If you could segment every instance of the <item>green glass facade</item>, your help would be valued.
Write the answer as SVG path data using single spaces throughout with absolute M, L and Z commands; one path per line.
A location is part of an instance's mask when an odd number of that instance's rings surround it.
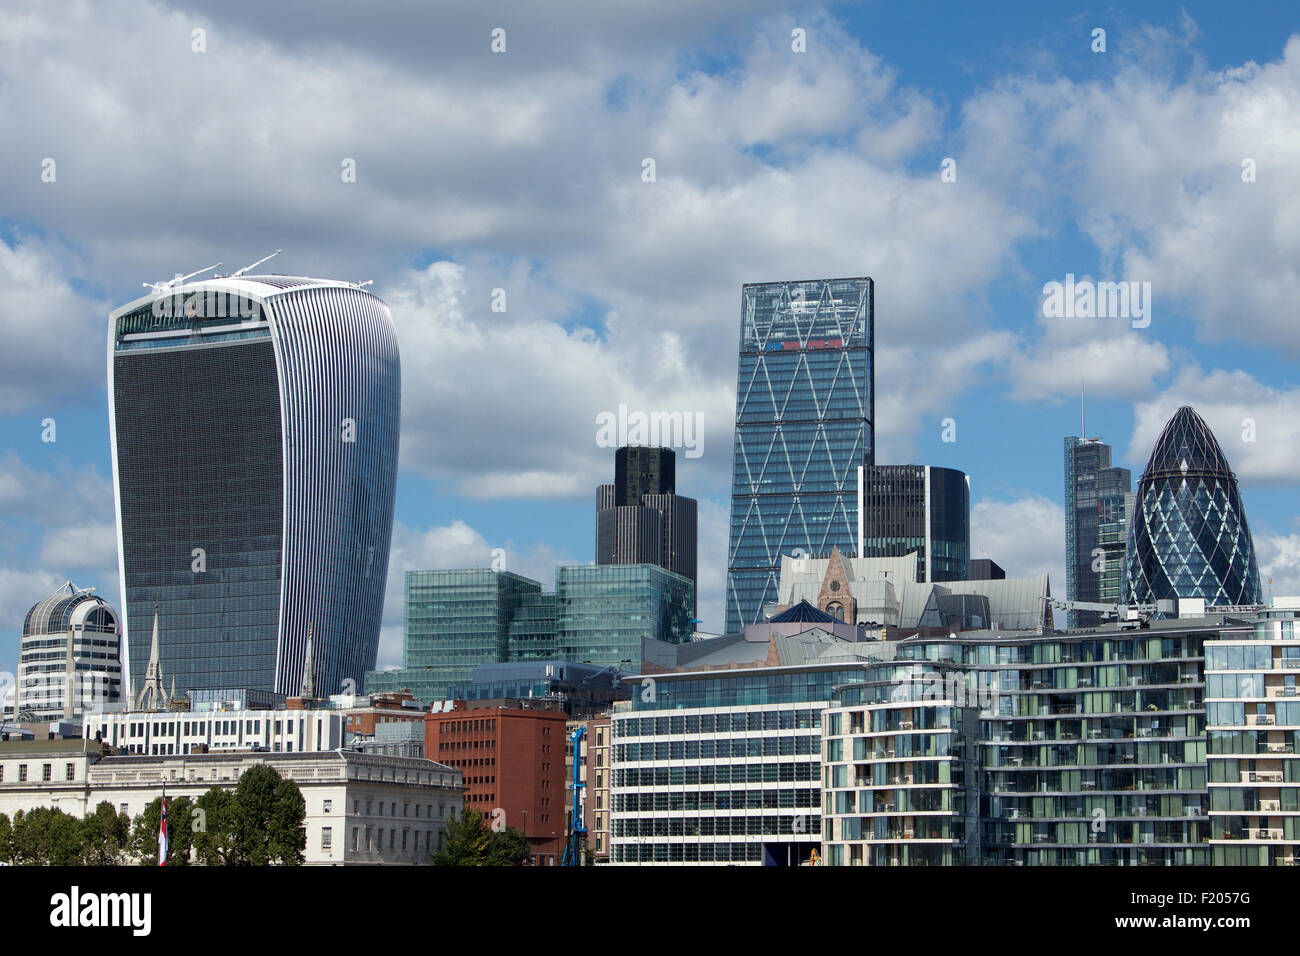
M 425 702 L 448 697 L 455 686 L 471 683 L 474 668 L 483 663 L 517 661 L 572 661 L 639 671 L 646 639 L 678 644 L 691 640 L 694 587 L 690 580 L 654 565 L 558 567 L 555 593 L 543 593 L 541 583 L 509 572 L 480 569 L 407 572 L 404 665 L 401 669 L 367 673 L 366 688 L 369 694 L 409 689 L 416 698 Z
M 556 591 L 558 606 L 558 653 L 551 656 L 570 661 L 619 666 L 628 671 L 640 670 L 645 640 L 657 640 L 672 644 L 688 643 L 693 633 L 694 586 L 689 579 L 652 564 L 560 567 L 556 572 Z

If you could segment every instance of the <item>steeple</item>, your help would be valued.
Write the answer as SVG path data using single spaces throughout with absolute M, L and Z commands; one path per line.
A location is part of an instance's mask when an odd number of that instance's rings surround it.
M 315 697 L 314 688 L 314 648 L 312 624 L 308 623 L 306 650 L 300 693 L 299 697 L 306 699 L 311 699 Z
M 155 607 L 150 657 L 146 669 L 145 682 L 135 703 L 136 710 L 161 711 L 166 705 L 163 677 L 160 663 L 159 640 L 159 611 L 157 601 Z

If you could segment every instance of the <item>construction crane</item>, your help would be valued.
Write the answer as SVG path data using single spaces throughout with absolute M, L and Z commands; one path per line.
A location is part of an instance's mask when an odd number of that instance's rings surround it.
M 1141 604 L 1135 605 L 1065 600 L 1060 600 L 1045 596 L 1040 599 L 1044 601 L 1055 611 L 1095 611 L 1106 617 L 1116 618 L 1122 626 L 1140 627 L 1160 610 L 1156 604 Z
M 581 780 L 581 743 L 586 733 L 586 726 L 579 726 L 572 735 L 573 765 L 573 777 L 570 786 L 572 793 L 571 808 L 569 812 L 567 841 L 561 864 L 563 866 L 582 866 L 583 851 L 587 834 L 583 819 L 583 792 L 586 784 Z

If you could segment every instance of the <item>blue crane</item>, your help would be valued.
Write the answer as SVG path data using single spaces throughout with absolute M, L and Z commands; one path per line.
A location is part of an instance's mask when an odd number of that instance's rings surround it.
M 568 824 L 568 837 L 561 866 L 578 866 L 582 865 L 583 849 L 587 834 L 583 818 L 583 792 L 585 785 L 581 779 L 581 743 L 586 731 L 585 726 L 580 726 L 572 735 L 573 765 L 573 777 L 570 787 L 572 791 L 572 798 Z

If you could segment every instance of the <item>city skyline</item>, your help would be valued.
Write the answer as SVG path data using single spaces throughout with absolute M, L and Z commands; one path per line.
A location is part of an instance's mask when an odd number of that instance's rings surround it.
M 223 168 L 189 157 L 132 170 L 101 125 L 61 103 L 43 110 L 83 130 L 95 160 L 24 103 L 6 103 L 33 156 L 10 169 L 2 262 L 16 302 L 59 303 L 12 348 L 0 432 L 7 450 L 9 550 L 0 557 L 0 607 L 13 619 L 69 576 L 112 598 L 117 568 L 102 542 L 112 495 L 106 400 L 93 356 L 69 355 L 64 342 L 98 334 L 110 306 L 129 299 L 133 287 L 220 260 L 239 266 L 283 246 L 280 269 L 374 280 L 417 358 L 407 388 L 393 568 L 487 566 L 499 547 L 513 570 L 550 581 L 553 566 L 591 560 L 589 488 L 604 478 L 608 451 L 595 442 L 595 416 L 620 408 L 699 415 L 705 425 L 702 457 L 678 459 L 700 504 L 700 613 L 706 629 L 721 630 L 734 390 L 734 300 L 742 284 L 795 275 L 873 275 L 878 283 L 878 460 L 954 467 L 971 475 L 972 554 L 994 558 L 1013 576 L 1046 570 L 1063 589 L 1060 440 L 1075 430 L 1078 377 L 1087 379 L 1090 427 L 1114 445 L 1117 463 L 1138 473 L 1163 423 L 1181 403 L 1200 410 L 1236 468 L 1267 591 L 1300 592 L 1300 541 L 1292 508 L 1295 386 L 1284 357 L 1294 348 L 1269 271 L 1290 277 L 1294 258 L 1227 241 L 1195 247 L 1216 285 L 1199 300 L 1168 257 L 1182 230 L 1162 183 L 1203 182 L 1200 204 L 1212 223 L 1253 215 L 1266 233 L 1272 210 L 1291 202 L 1275 174 L 1291 159 L 1291 143 L 1255 146 L 1277 117 L 1267 111 L 1241 129 L 1213 126 L 1213 150 L 1171 150 L 1132 186 L 1051 121 L 1035 94 L 1073 116 L 1070 100 L 1052 100 L 1053 76 L 1096 98 L 1099 135 L 1115 135 L 1131 102 L 1163 143 L 1187 143 L 1183 114 L 1150 101 L 1153 68 L 1196 114 L 1290 92 L 1290 15 L 1273 31 L 1216 28 L 1208 6 L 1162 4 L 1135 17 L 1107 14 L 1107 52 L 1089 50 L 1091 24 L 1026 9 L 982 25 L 957 14 L 915 41 L 916 21 L 796 6 L 737 24 L 723 11 L 627 48 L 605 20 L 565 27 L 601 40 L 578 58 L 592 77 L 577 95 L 531 100 L 563 129 L 593 103 L 627 151 L 601 136 L 577 178 L 611 182 L 601 199 L 628 202 L 651 222 L 710 220 L 708 238 L 747 236 L 721 263 L 673 227 L 674 252 L 624 259 L 639 243 L 625 218 L 596 219 L 602 253 L 535 222 L 565 223 L 539 191 L 504 188 L 529 163 L 575 162 L 542 127 L 496 112 L 507 169 L 472 167 L 498 190 L 474 188 L 458 152 L 443 175 L 420 187 L 348 134 L 325 137 L 285 174 L 255 158 L 229 173 L 255 197 L 238 221 L 219 216 L 202 190 L 163 213 L 154 183 L 201 182 Z M 195 84 L 193 65 L 218 61 L 260 76 L 252 20 L 181 7 L 194 22 L 169 53 L 171 22 L 141 5 L 98 23 L 74 19 L 49 54 L 101 63 L 90 36 L 147 38 Z M 1072 278 L 1152 280 L 1150 327 L 1109 319 L 1049 320 L 1040 309 L 1044 285 Z M 451 61 L 497 96 L 518 95 L 520 79 L 553 80 L 537 49 L 558 25 L 516 20 L 506 55 L 452 51 Z M 778 81 L 797 89 L 807 108 L 747 132 L 727 118 Z M 395 49 L 383 70 L 400 90 L 474 95 Z M 389 581 L 380 665 L 400 661 L 401 591 Z M 502 194 L 524 200 L 510 227 L 468 226 L 429 204 L 454 197 L 473 223 L 492 223 Z M 331 228 L 304 229 L 303 195 L 360 225 L 351 242 Z M 381 231 L 364 212 L 371 202 L 406 198 L 432 229 L 399 219 Z M 989 48 L 978 67 L 932 69 L 935 53 L 956 55 L 971 36 Z M 1006 148 L 1020 149 L 1027 169 L 1070 171 L 1025 183 L 996 171 Z M 172 223 L 173 241 L 149 240 L 118 202 Z M 1107 231 L 1110 209 L 1130 207 L 1150 222 L 1145 232 Z M 914 196 L 919 216 L 895 219 L 870 190 Z M 377 37 L 363 33 L 326 82 L 369 57 Z M 492 27 L 469 16 L 440 26 L 447 37 Z M 316 141 L 287 124 L 274 134 L 283 148 Z M 1067 228 L 1054 217 L 1058 189 L 1078 210 Z M 753 223 L 725 200 L 733 187 L 758 211 Z M 792 58 L 790 32 L 807 30 L 805 59 Z M 124 102 L 140 102 L 138 89 L 105 78 Z M 714 145 L 712 160 L 673 145 L 685 141 Z M 164 104 L 160 119 L 182 135 L 186 121 Z M 58 356 L 70 375 L 32 374 Z M 1239 301 L 1225 312 L 1222 297 L 1240 275 Z M 206 53 L 190 49 L 196 27 L 209 31 Z M 1238 269 L 1238 249 L 1249 248 L 1259 268 Z M 1256 182 L 1241 180 L 1244 158 L 1258 163 Z M 944 157 L 956 159 L 956 182 L 942 180 Z M 992 222 L 980 243 L 951 244 Z M 643 158 L 656 159 L 656 181 L 643 181 Z M 45 418 L 56 422 L 57 441 L 41 441 Z M 793 233 L 766 226 L 801 214 Z M 43 158 L 55 160 L 55 179 L 41 181 Z M 867 183 L 832 194 L 818 183 Z M 355 182 L 340 179 L 347 158 L 356 161 Z M 1038 52 L 1032 70 L 1019 58 L 1027 45 Z M 943 441 L 945 418 L 954 420 L 956 442 Z M 16 660 L 16 626 L 2 652 Z M 295 62 L 304 54 L 289 42 L 280 52 Z M 700 117 L 664 104 L 695 104 Z M 350 116 L 358 97 L 338 97 Z

